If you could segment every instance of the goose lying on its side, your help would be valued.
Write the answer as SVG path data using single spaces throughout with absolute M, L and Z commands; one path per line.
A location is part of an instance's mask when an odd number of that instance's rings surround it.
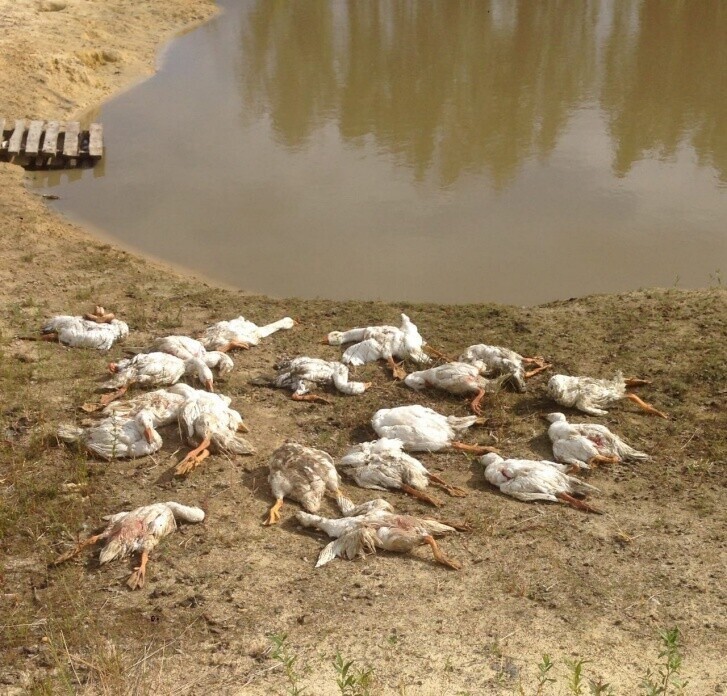
M 81 442 L 88 451 L 106 460 L 143 457 L 152 454 L 160 449 L 163 443 L 160 435 L 156 432 L 154 415 L 149 409 L 141 409 L 134 417 L 112 416 L 86 428 L 65 424 L 59 426 L 57 432 L 59 438 L 68 443 Z
M 85 317 L 94 316 L 89 314 L 84 317 L 59 315 L 51 318 L 43 326 L 41 340 L 50 341 L 57 341 L 63 345 L 70 347 L 91 348 L 99 350 L 109 350 L 115 342 L 127 338 L 129 331 L 129 326 L 124 322 L 113 318 L 103 322 Z
M 320 359 L 300 356 L 293 359 L 287 359 L 280 362 L 277 367 L 278 373 L 274 381 L 275 387 L 290 389 L 292 393 L 291 398 L 295 400 L 308 401 L 315 401 L 330 404 L 330 400 L 318 395 L 309 393 L 315 385 L 332 385 L 341 393 L 351 395 L 362 394 L 372 383 L 366 383 L 349 381 L 349 371 L 345 364 L 334 361 L 330 362 Z
M 197 357 L 185 361 L 166 353 L 154 352 L 152 353 L 142 353 L 115 363 L 110 363 L 108 369 L 114 376 L 103 385 L 103 389 L 116 389 L 114 393 L 105 397 L 100 402 L 105 405 L 124 394 L 131 385 L 138 384 L 144 386 L 168 386 L 176 384 L 184 375 L 194 377 L 210 391 L 213 391 L 213 376 L 209 367 Z
M 440 536 L 456 530 L 452 527 L 436 521 L 412 516 L 395 514 L 383 509 L 376 509 L 363 515 L 338 519 L 331 519 L 300 511 L 296 512 L 296 517 L 303 526 L 316 528 L 335 539 L 322 550 L 315 566 L 320 567 L 338 557 L 352 559 L 370 553 L 375 553 L 377 548 L 400 553 L 406 553 L 418 546 L 425 544 L 429 545 L 437 562 L 451 569 L 460 569 L 460 564 L 446 557 L 439 548 L 434 536 Z
M 518 391 L 522 392 L 526 391 L 525 379 L 533 376 L 550 367 L 541 357 L 524 357 L 516 352 L 504 347 L 483 344 L 471 345 L 459 358 L 458 361 L 474 365 L 481 374 L 493 376 L 506 375 Z M 529 371 L 525 370 L 525 364 L 532 364 L 537 367 Z
M 637 395 L 625 392 L 627 387 L 638 386 L 650 383 L 646 380 L 636 379 L 625 379 L 620 371 L 612 380 L 560 375 L 553 376 L 549 381 L 547 389 L 548 395 L 560 405 L 570 408 L 575 408 L 591 415 L 600 416 L 608 414 L 604 407 L 609 406 L 624 398 L 632 401 L 645 411 L 663 418 L 668 419 L 667 415 L 640 399 Z
M 583 511 L 601 514 L 598 510 L 578 499 L 584 497 L 590 492 L 598 489 L 576 478 L 565 473 L 567 466 L 555 462 L 512 459 L 504 459 L 495 453 L 482 456 L 479 460 L 485 468 L 485 476 L 488 482 L 498 487 L 500 491 L 519 500 L 529 502 L 541 500 L 564 503 Z
M 220 376 L 226 376 L 234 367 L 234 363 L 230 357 L 223 352 L 212 350 L 208 351 L 200 341 L 184 335 L 174 335 L 160 338 L 155 340 L 150 348 L 145 353 L 161 352 L 174 356 L 184 361 L 196 358 L 202 361 L 211 369 L 217 369 Z
M 339 345 L 353 343 L 343 354 L 341 362 L 357 366 L 385 359 L 395 378 L 402 379 L 407 375 L 400 365 L 396 364 L 394 357 L 403 360 L 409 358 L 420 364 L 428 364 L 431 360 L 423 350 L 425 343 L 417 328 L 406 314 L 401 314 L 401 328 L 386 325 L 352 329 L 344 332 L 334 331 L 329 333 L 324 342 L 330 345 Z
M 468 495 L 466 491 L 448 484 L 438 476 L 428 470 L 416 459 L 403 451 L 403 443 L 396 439 L 382 438 L 373 442 L 366 442 L 353 446 L 341 460 L 339 468 L 356 482 L 360 487 L 378 490 L 397 489 L 437 507 L 441 507 L 441 502 L 424 492 L 430 483 L 441 487 L 451 495 L 461 497 Z
M 141 552 L 140 564 L 128 579 L 127 584 L 132 590 L 144 587 L 146 571 L 149 555 L 162 538 L 176 530 L 177 520 L 192 523 L 198 523 L 204 520 L 205 514 L 202 509 L 171 502 L 157 503 L 107 517 L 108 524 L 104 531 L 77 544 L 75 548 L 54 560 L 54 566 L 76 556 L 84 549 L 101 541 L 106 541 L 98 559 L 101 565 L 117 558 L 123 558 L 133 553 Z
M 578 424 L 568 423 L 563 413 L 550 413 L 545 418 L 552 423 L 547 431 L 551 440 L 556 461 L 581 469 L 587 469 L 598 463 L 617 463 L 623 460 L 630 461 L 648 460 L 648 455 L 633 448 L 603 425 L 584 423 Z
M 497 392 L 508 376 L 504 375 L 492 380 L 482 377 L 477 367 L 461 362 L 449 362 L 449 363 L 425 370 L 411 373 L 405 378 L 404 383 L 415 390 L 422 390 L 428 387 L 434 387 L 456 395 L 475 394 L 470 403 L 471 410 L 477 415 L 482 415 L 480 404 L 485 394 Z
M 378 410 L 372 418 L 372 425 L 378 436 L 401 440 L 405 450 L 434 452 L 449 448 L 480 454 L 495 451 L 491 446 L 469 445 L 455 440 L 457 434 L 482 421 L 477 416 L 459 417 L 441 415 L 432 409 L 417 405 L 411 405 Z
M 229 321 L 222 321 L 212 325 L 204 330 L 199 340 L 207 350 L 214 350 L 224 352 L 234 349 L 247 349 L 258 344 L 264 338 L 280 330 L 292 328 L 297 322 L 291 318 L 286 317 L 270 324 L 261 327 L 241 316 Z

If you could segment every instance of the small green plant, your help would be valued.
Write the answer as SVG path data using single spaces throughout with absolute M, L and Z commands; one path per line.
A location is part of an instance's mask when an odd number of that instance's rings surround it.
M 677 626 L 659 633 L 664 648 L 659 654 L 659 659 L 664 659 L 664 663 L 658 668 L 658 673 L 648 668 L 642 684 L 645 690 L 645 696 L 663 696 L 669 694 L 682 694 L 687 683 L 679 675 L 682 664 L 682 659 L 679 647 L 679 630 Z
M 272 643 L 271 658 L 278 661 L 283 666 L 286 677 L 290 685 L 287 692 L 290 696 L 304 696 L 306 689 L 300 685 L 302 676 L 296 669 L 295 664 L 297 660 L 297 656 L 291 652 L 287 644 L 287 634 L 282 633 L 280 634 L 273 634 L 269 636 Z
M 547 654 L 543 654 L 541 663 L 538 664 L 538 668 L 539 672 L 538 677 L 538 682 L 536 696 L 541 696 L 542 693 L 545 686 L 550 683 L 554 683 L 556 679 L 549 676 L 549 674 L 554 665 L 549 655 Z
M 568 660 L 566 658 L 565 662 L 570 671 L 568 685 L 569 691 L 576 696 L 580 696 L 584 694 L 583 687 L 583 667 L 589 660 L 580 659 Z
M 346 661 L 338 651 L 334 659 L 333 664 L 338 676 L 336 682 L 342 696 L 370 696 L 373 679 L 373 668 L 358 668 L 353 660 Z

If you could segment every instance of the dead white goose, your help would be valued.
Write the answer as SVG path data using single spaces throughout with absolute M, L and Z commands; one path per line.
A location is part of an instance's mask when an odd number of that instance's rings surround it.
M 79 442 L 92 454 L 106 460 L 143 457 L 154 453 L 162 447 L 162 439 L 155 427 L 154 413 L 147 409 L 142 409 L 132 417 L 112 416 L 86 428 L 68 424 L 63 424 L 58 427 L 57 434 L 60 439 L 67 443 Z
M 547 389 L 548 395 L 559 404 L 568 408 L 575 408 L 591 415 L 600 416 L 608 414 L 604 408 L 611 405 L 622 399 L 629 399 L 646 412 L 667 419 L 667 415 L 645 402 L 636 395 L 626 391 L 628 387 L 641 386 L 651 383 L 647 380 L 632 378 L 626 379 L 620 371 L 612 380 L 580 376 L 554 375 L 549 381 Z
M 552 443 L 554 458 L 559 462 L 581 469 L 587 469 L 598 463 L 617 463 L 621 461 L 643 461 L 650 458 L 647 454 L 633 448 L 603 425 L 586 423 L 569 423 L 564 414 L 556 412 L 544 416 L 551 424 L 547 432 Z
M 247 349 L 258 344 L 263 339 L 280 330 L 290 329 L 297 324 L 295 320 L 289 317 L 285 317 L 275 322 L 260 327 L 252 321 L 246 320 L 242 315 L 235 319 L 219 322 L 208 327 L 203 331 L 199 339 L 206 349 L 224 352 L 235 349 Z
M 400 440 L 405 450 L 435 452 L 449 448 L 479 454 L 495 451 L 493 447 L 480 445 L 469 445 L 456 439 L 457 435 L 483 420 L 475 416 L 459 417 L 442 415 L 431 409 L 417 404 L 386 409 L 381 409 L 374 414 L 371 423 L 378 436 Z
M 291 398 L 300 401 L 314 401 L 330 404 L 331 400 L 316 394 L 310 393 L 315 386 L 324 386 L 331 385 L 338 391 L 347 395 L 360 395 L 372 384 L 363 382 L 349 381 L 349 369 L 343 363 L 302 356 L 291 359 L 281 360 L 277 366 L 278 373 L 274 380 L 274 386 L 291 390 Z
M 297 520 L 305 527 L 312 527 L 321 531 L 335 539 L 322 550 L 315 566 L 320 567 L 339 557 L 352 560 L 357 557 L 376 552 L 378 548 L 393 552 L 406 553 L 421 545 L 429 545 L 437 562 L 451 569 L 460 569 L 460 564 L 448 558 L 440 549 L 434 537 L 454 532 L 455 528 L 434 520 L 396 514 L 385 509 L 375 509 L 364 515 L 331 519 L 300 511 L 296 513 Z
M 477 344 L 468 347 L 459 357 L 459 361 L 473 365 L 479 370 L 480 374 L 491 376 L 506 375 L 518 391 L 523 392 L 527 389 L 525 380 L 551 367 L 541 356 L 525 357 L 510 349 L 498 346 L 483 344 Z M 527 371 L 525 365 L 536 365 L 533 369 Z
M 583 511 L 600 514 L 600 511 L 579 499 L 598 489 L 566 473 L 568 466 L 554 462 L 513 459 L 504 459 L 493 452 L 480 457 L 479 461 L 485 468 L 485 478 L 503 493 L 525 502 L 546 501 L 564 503 Z
M 471 410 L 478 416 L 482 415 L 481 402 L 486 394 L 496 393 L 501 387 L 503 382 L 508 378 L 507 374 L 494 379 L 489 379 L 481 375 L 477 367 L 463 362 L 450 362 L 425 370 L 411 373 L 404 378 L 404 383 L 411 388 L 419 391 L 429 387 L 436 388 L 457 395 L 473 395 L 470 405 Z
M 467 495 L 466 491 L 445 482 L 442 478 L 428 470 L 420 461 L 403 451 L 403 444 L 399 439 L 383 438 L 375 441 L 358 444 L 349 449 L 339 463 L 339 469 L 353 480 L 359 487 L 377 490 L 400 490 L 416 498 L 440 508 L 442 503 L 425 492 L 430 483 L 442 488 L 452 496 L 463 497 Z
M 419 364 L 428 364 L 431 360 L 424 350 L 425 342 L 415 325 L 406 314 L 401 314 L 401 326 L 397 327 L 385 325 L 356 328 L 346 331 L 333 331 L 328 334 L 323 343 L 331 345 L 353 344 L 344 351 L 341 362 L 355 366 L 382 360 L 386 361 L 395 378 L 402 379 L 407 375 L 402 367 L 395 362 L 395 358 L 401 360 L 410 359 Z
M 275 501 L 268 514 L 266 525 L 277 524 L 280 520 L 280 510 L 286 497 L 298 501 L 308 512 L 316 512 L 320 508 L 324 494 L 328 494 L 334 497 L 340 509 L 345 513 L 355 506 L 340 490 L 340 479 L 335 467 L 333 457 L 324 451 L 291 442 L 287 442 L 273 452 L 269 465 L 270 471 L 268 479 Z
M 142 588 L 145 584 L 146 572 L 149 556 L 161 539 L 176 530 L 178 521 L 198 523 L 205 519 L 205 513 L 201 508 L 187 506 L 172 501 L 164 503 L 157 503 L 107 517 L 108 525 L 101 533 L 89 537 L 75 546 L 72 550 L 61 555 L 53 563 L 57 565 L 76 556 L 83 550 L 102 541 L 106 542 L 99 555 L 99 561 L 101 565 L 118 558 L 123 558 L 133 553 L 141 553 L 140 563 L 129 578 L 126 584 L 133 590 Z

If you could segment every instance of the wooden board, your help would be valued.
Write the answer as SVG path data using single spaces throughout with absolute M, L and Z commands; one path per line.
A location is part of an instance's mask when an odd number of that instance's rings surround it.
M 102 157 L 103 153 L 103 125 L 94 123 L 90 125 L 90 135 L 88 151 L 90 157 Z
M 63 153 L 64 156 L 73 157 L 78 157 L 80 122 L 66 122 L 65 135 Z
M 25 120 L 21 119 L 15 121 L 15 128 L 9 142 L 8 151 L 9 154 L 17 154 L 20 152 L 22 141 L 25 131 Z
M 29 155 L 37 155 L 39 151 L 41 137 L 44 125 L 44 121 L 32 120 L 30 124 L 28 131 L 25 148 L 25 153 Z
M 57 151 L 57 144 L 60 125 L 58 121 L 48 122 L 45 132 L 42 149 L 42 153 L 49 155 L 55 155 Z

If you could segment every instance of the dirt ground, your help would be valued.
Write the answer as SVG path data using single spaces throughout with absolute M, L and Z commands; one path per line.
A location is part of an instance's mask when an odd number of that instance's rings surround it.
M 374 671 L 372 694 L 535 694 L 541 654 L 551 655 L 557 680 L 541 693 L 566 693 L 567 659 L 584 658 L 586 675 L 611 683 L 617 694 L 642 694 L 645 671 L 659 666 L 659 631 L 678 626 L 689 695 L 727 693 L 726 531 L 724 505 L 727 417 L 727 291 L 719 287 L 696 291 L 645 290 L 618 296 L 597 296 L 525 308 L 489 304 L 452 306 L 284 300 L 224 291 L 100 243 L 54 215 L 24 185 L 22 169 L 0 164 L 0 358 L 3 448 L 0 454 L 0 693 L 295 693 L 295 684 L 313 695 L 339 693 L 332 661 L 336 653 Z M 639 393 L 671 416 L 668 421 L 639 414 L 630 404 L 614 407 L 602 421 L 654 457 L 644 464 L 608 466 L 589 475 L 603 517 L 553 505 L 529 505 L 504 497 L 489 487 L 476 460 L 460 453 L 422 455 L 423 463 L 471 492 L 467 498 L 447 498 L 438 516 L 469 521 L 473 530 L 444 539 L 441 547 L 464 566 L 459 572 L 437 566 L 424 548 L 405 556 L 383 553 L 355 562 L 337 561 L 320 570 L 312 567 L 325 538 L 299 528 L 287 503 L 279 528 L 260 526 L 270 501 L 266 479 L 269 454 L 287 437 L 341 456 L 350 443 L 373 438 L 368 420 L 379 407 L 421 402 L 448 414 L 466 414 L 466 401 L 442 394 L 411 392 L 376 365 L 358 369 L 356 377 L 376 383 L 363 397 L 332 396 L 331 406 L 294 403 L 282 392 L 250 384 L 282 355 L 311 354 L 334 359 L 340 350 L 319 344 L 328 330 L 397 322 L 401 310 L 409 314 L 432 345 L 452 355 L 474 342 L 496 343 L 551 359 L 554 372 L 611 376 L 617 369 L 654 381 Z M 58 423 L 77 419 L 77 407 L 94 393 L 108 361 L 163 334 L 195 332 L 209 323 L 241 314 L 261 324 L 290 314 L 301 324 L 236 357 L 236 369 L 220 388 L 246 418 L 257 454 L 236 459 L 214 456 L 185 480 L 168 477 L 183 448 L 174 427 L 162 430 L 165 448 L 151 459 L 109 464 L 96 462 L 52 437 Z M 212 2 L 185 0 L 0 0 L 0 112 L 6 117 L 64 118 L 150 72 L 159 41 L 214 12 Z M 205 505 L 209 518 L 164 540 L 152 556 L 145 589 L 131 593 L 123 583 L 134 561 L 98 566 L 95 554 L 54 569 L 49 561 L 101 525 L 101 516 L 158 499 Z M 546 374 L 533 379 L 525 395 L 504 391 L 487 403 L 488 424 L 467 435 L 468 442 L 496 443 L 508 456 L 550 457 L 542 414 L 555 409 L 545 394 Z M 98 300 L 132 326 L 130 339 L 107 354 L 18 340 L 55 313 L 82 313 Z M 432 509 L 403 495 L 383 494 L 398 510 L 424 516 Z M 296 658 L 289 670 L 271 652 L 271 636 L 287 635 L 285 655 Z M 346 485 L 354 501 L 368 500 L 372 493 Z

